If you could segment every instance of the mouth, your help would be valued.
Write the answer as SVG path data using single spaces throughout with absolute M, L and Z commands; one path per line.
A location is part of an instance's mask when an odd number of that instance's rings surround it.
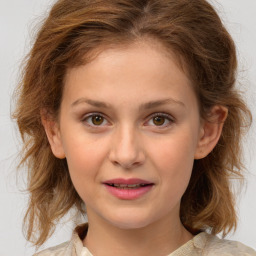
M 123 179 L 113 179 L 115 180 L 110 180 L 106 181 L 103 183 L 109 192 L 114 196 L 120 199 L 127 200 L 132 200 L 141 197 L 149 192 L 153 188 L 154 184 L 148 181 L 143 180 L 139 179 L 127 179 L 129 180 Z
M 154 184 L 143 184 L 145 183 L 139 184 L 126 184 L 110 183 L 105 183 L 106 185 L 117 188 L 122 189 L 137 189 L 139 188 L 149 186 Z

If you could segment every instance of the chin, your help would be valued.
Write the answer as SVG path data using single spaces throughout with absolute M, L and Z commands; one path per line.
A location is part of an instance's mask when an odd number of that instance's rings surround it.
M 142 229 L 148 226 L 149 224 L 144 222 L 136 223 L 132 221 L 128 221 L 126 222 L 111 222 L 110 224 L 114 226 L 119 229 L 127 230 Z
M 131 213 L 133 214 L 129 213 L 124 214 L 118 213 L 120 214 L 117 214 L 111 218 L 106 218 L 106 219 L 109 223 L 117 228 L 129 230 L 127 229 L 137 229 L 144 228 L 154 222 L 156 221 L 152 218 L 152 217 L 141 214 Z

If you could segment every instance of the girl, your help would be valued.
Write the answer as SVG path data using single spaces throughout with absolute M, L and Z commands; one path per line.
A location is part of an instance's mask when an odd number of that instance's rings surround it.
M 27 224 L 27 238 L 38 246 L 42 245 L 54 229 L 55 223 L 73 207 L 88 217 L 88 223 L 78 226 L 70 241 L 36 255 L 74 255 L 78 256 L 99 255 L 256 255 L 253 250 L 240 243 L 217 238 L 216 234 L 222 232 L 224 236 L 236 227 L 236 215 L 230 181 L 234 177 L 241 178 L 241 144 L 242 127 L 248 126 L 251 118 L 250 113 L 234 86 L 237 62 L 234 43 L 211 5 L 204 0 L 59 0 L 55 4 L 39 32 L 27 61 L 22 82 L 18 89 L 19 99 L 15 115 L 24 143 L 24 154 L 22 162 L 28 164 L 28 190 L 30 194 L 30 201 L 25 220 Z

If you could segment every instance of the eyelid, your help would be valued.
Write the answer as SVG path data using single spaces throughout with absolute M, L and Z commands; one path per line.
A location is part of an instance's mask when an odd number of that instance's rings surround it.
M 147 119 L 146 123 L 147 123 L 155 117 L 159 117 L 157 116 L 165 118 L 169 120 L 169 123 L 166 125 L 159 126 L 155 125 L 146 125 L 148 126 L 152 126 L 160 128 L 165 128 L 169 126 L 170 125 L 175 122 L 175 118 L 171 115 L 167 113 L 163 112 L 156 112 L 158 113 L 154 113 L 150 115 Z
M 110 123 L 111 122 L 109 122 L 107 117 L 102 113 L 98 112 L 91 112 L 89 113 L 88 113 L 82 116 L 81 121 L 87 125 L 88 127 L 97 128 L 101 128 L 106 126 L 107 125 L 97 125 L 89 124 L 86 120 L 90 118 L 91 117 L 96 116 L 100 116 L 106 121 L 107 121 L 108 124 L 107 127 Z

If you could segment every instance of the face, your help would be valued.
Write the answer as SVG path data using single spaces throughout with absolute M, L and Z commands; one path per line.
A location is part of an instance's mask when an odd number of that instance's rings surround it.
M 72 181 L 78 193 L 86 205 L 89 221 L 97 218 L 107 223 L 120 228 L 138 228 L 145 227 L 165 218 L 170 218 L 179 221 L 179 210 L 181 198 L 187 187 L 191 175 L 194 159 L 198 151 L 198 147 L 202 132 L 197 101 L 188 77 L 179 68 L 174 57 L 165 54 L 161 46 L 153 46 L 152 43 L 140 42 L 124 48 L 107 49 L 102 52 L 89 64 L 75 68 L 69 70 L 66 77 L 58 127 L 54 152 L 57 157 L 65 156 L 67 161 Z

